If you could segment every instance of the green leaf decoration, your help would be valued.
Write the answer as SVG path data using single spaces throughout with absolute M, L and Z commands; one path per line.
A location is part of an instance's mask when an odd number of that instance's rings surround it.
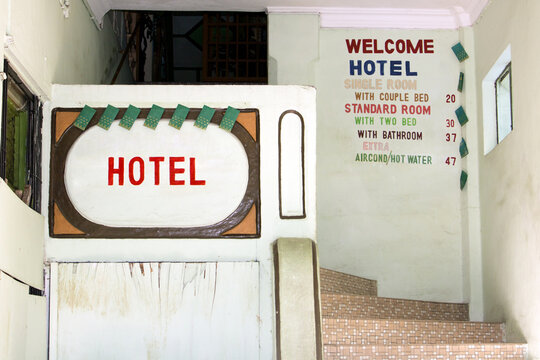
M 459 108 L 455 110 L 455 113 L 459 122 L 461 126 L 465 125 L 468 121 L 468 118 L 462 106 L 459 107 Z
M 130 130 L 141 111 L 142 110 L 132 105 L 129 105 L 128 109 L 125 112 L 121 120 L 119 125 L 124 128 L 128 130 Z
M 452 49 L 454 53 L 460 62 L 462 62 L 469 58 L 469 57 L 462 44 L 460 43 L 458 43 L 452 47 Z
M 144 123 L 144 127 L 145 126 L 154 130 L 155 130 L 160 120 L 163 115 L 165 109 L 159 106 L 155 105 L 153 105 Z
M 206 129 L 212 118 L 215 112 L 215 109 L 209 107 L 205 105 L 204 105 L 201 111 L 194 124 L 196 126 L 202 129 Z
M 462 158 L 463 158 L 469 154 L 468 148 L 466 143 L 463 137 L 460 143 L 459 150 L 461 157 Z
M 115 119 L 119 111 L 119 109 L 109 104 L 103 113 L 97 125 L 102 128 L 106 130 L 108 130 L 112 124 L 112 123 Z
M 92 118 L 96 112 L 96 110 L 86 105 L 84 107 L 73 124 L 76 127 L 84 131 L 88 125 Z
M 226 111 L 222 120 L 220 124 L 220 128 L 230 132 L 232 129 L 240 112 L 240 110 L 233 108 L 229 106 Z
M 457 90 L 460 92 L 464 91 L 463 90 L 464 82 L 464 73 L 462 72 L 460 72 L 458 86 Z
M 467 182 L 468 176 L 468 174 L 464 171 L 462 170 L 460 178 L 460 189 L 463 190 Z
M 189 108 L 184 106 L 180 104 L 178 104 L 169 122 L 169 125 L 179 130 L 183 124 L 190 110 Z

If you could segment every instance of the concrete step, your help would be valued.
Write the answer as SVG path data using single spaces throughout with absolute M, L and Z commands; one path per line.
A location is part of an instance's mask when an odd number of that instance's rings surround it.
M 361 295 L 335 294 L 321 293 L 322 316 L 330 318 L 345 318 L 384 319 L 434 320 L 455 321 L 469 321 L 468 304 L 445 303 L 410 300 L 377 297 Z
M 320 283 L 321 293 L 353 294 L 362 295 L 377 296 L 377 281 L 363 278 L 327 269 L 320 268 Z
M 324 345 L 324 360 L 386 360 L 390 359 L 395 360 L 443 360 L 480 359 L 484 360 L 495 359 L 526 359 L 527 344 L 498 343 L 490 344 L 454 344 L 432 345 L 373 345 L 369 346 L 355 345 Z
M 359 319 L 323 318 L 323 343 L 330 345 L 403 345 L 426 344 L 462 344 L 485 343 L 501 343 L 505 341 L 503 324 L 499 323 L 466 322 L 460 321 L 405 320 L 383 319 Z

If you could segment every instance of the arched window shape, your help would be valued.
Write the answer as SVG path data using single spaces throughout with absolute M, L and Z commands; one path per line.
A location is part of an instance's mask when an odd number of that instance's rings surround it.
M 280 218 L 285 219 L 301 219 L 306 217 L 305 206 L 304 151 L 304 120 L 300 113 L 293 110 L 287 110 L 281 116 L 279 122 L 278 149 L 279 147 L 279 196 Z

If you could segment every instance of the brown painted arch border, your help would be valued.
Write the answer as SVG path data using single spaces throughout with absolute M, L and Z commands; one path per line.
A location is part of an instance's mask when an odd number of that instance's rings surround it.
M 196 227 L 155 227 L 151 228 L 131 227 L 113 227 L 95 223 L 87 219 L 77 211 L 68 196 L 64 180 L 66 159 L 70 148 L 84 132 L 70 124 L 61 124 L 59 120 L 62 114 L 78 114 L 83 108 L 54 108 L 52 114 L 50 187 L 49 206 L 49 235 L 54 238 L 200 238 L 259 238 L 261 233 L 260 167 L 260 140 L 259 113 L 258 109 L 240 109 L 240 114 L 231 132 L 242 144 L 246 152 L 249 164 L 247 189 L 239 206 L 222 221 L 208 226 Z M 227 109 L 217 109 L 210 122 L 219 125 Z M 97 111 L 87 128 L 96 126 L 99 119 L 105 110 L 104 108 L 93 108 Z M 186 120 L 195 120 L 202 109 L 191 108 L 187 116 Z M 168 121 L 174 112 L 174 108 L 167 108 L 164 113 L 161 122 Z M 151 108 L 144 108 L 139 115 L 139 119 L 145 119 Z M 114 121 L 120 120 L 127 108 L 121 108 Z M 67 233 L 57 229 L 73 229 Z M 247 221 L 252 222 L 247 226 L 242 226 Z M 111 126 L 118 126 L 116 122 Z
M 285 220 L 304 219 L 306 218 L 305 193 L 305 124 L 303 116 L 299 112 L 295 110 L 286 110 L 280 115 L 278 127 L 278 168 L 279 180 L 279 208 L 280 218 Z M 282 166 L 281 162 L 282 150 L 281 136 L 282 130 L 282 122 L 284 118 L 288 114 L 296 114 L 301 124 L 301 151 L 302 193 L 302 214 L 298 215 L 291 215 L 293 216 L 283 214 L 282 191 Z

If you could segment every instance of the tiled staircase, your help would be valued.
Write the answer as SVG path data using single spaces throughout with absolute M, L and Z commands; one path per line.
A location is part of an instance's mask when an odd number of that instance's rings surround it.
M 377 297 L 377 285 L 375 281 L 321 268 L 320 277 L 324 355 L 324 360 L 426 360 L 439 359 L 443 360 L 466 359 L 526 359 L 527 344 L 505 343 L 504 324 L 494 323 L 468 322 L 468 304 L 457 304 L 395 299 Z

